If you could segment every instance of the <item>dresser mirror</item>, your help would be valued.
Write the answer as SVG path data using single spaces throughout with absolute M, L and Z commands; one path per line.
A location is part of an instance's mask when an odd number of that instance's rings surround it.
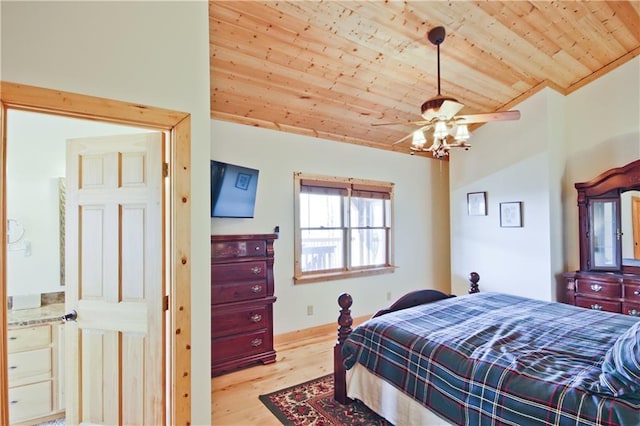
M 619 272 L 634 274 L 640 274 L 640 159 L 622 167 L 609 170 L 588 182 L 574 184 L 578 192 L 580 253 L 580 270 L 587 271 Z

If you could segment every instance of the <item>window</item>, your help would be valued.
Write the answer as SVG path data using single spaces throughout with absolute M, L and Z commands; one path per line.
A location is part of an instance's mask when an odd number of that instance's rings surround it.
M 295 270 L 294 279 L 296 283 L 320 281 L 356 276 L 393 272 L 392 228 L 393 183 L 347 178 L 329 177 L 296 173 L 294 177 L 295 189 Z

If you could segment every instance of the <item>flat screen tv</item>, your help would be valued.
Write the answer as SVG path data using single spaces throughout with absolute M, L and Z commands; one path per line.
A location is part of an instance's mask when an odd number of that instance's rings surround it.
M 211 178 L 210 182 L 211 198 L 211 217 L 242 218 L 254 218 L 254 212 L 257 189 L 259 171 L 255 169 L 212 160 L 210 162 L 210 172 Z

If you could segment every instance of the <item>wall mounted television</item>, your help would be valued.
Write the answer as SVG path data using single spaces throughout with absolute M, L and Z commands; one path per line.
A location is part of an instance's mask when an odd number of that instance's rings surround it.
M 242 218 L 254 218 L 254 213 L 259 171 L 255 169 L 213 160 L 210 160 L 211 217 Z

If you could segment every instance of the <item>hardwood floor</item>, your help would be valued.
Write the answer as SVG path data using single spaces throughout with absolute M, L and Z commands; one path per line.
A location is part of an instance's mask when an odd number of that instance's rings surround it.
M 252 425 L 280 425 L 280 423 L 258 398 L 259 395 L 271 392 L 307 381 L 333 372 L 333 349 L 337 336 L 337 323 L 286 334 L 275 337 L 274 345 L 277 352 L 276 362 L 268 365 L 259 365 L 212 378 L 212 425 L 221 426 Z M 354 326 L 368 318 L 368 317 L 354 318 Z

